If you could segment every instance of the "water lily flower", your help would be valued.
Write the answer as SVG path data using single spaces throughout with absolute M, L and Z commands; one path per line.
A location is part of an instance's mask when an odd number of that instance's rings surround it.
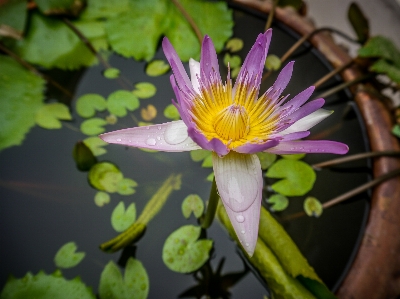
M 178 152 L 204 149 L 212 151 L 214 173 L 219 194 L 239 240 L 249 255 L 253 254 L 257 240 L 263 184 L 262 170 L 256 152 L 267 152 L 279 154 L 314 153 L 326 153 L 345 154 L 348 150 L 348 146 L 340 142 L 316 140 L 300 140 L 310 134 L 309 129 L 332 113 L 323 109 L 324 99 L 317 99 L 306 103 L 314 90 L 313 86 L 306 89 L 287 102 L 288 96 L 281 96 L 291 77 L 294 63 L 290 62 L 283 68 L 275 82 L 265 93 L 258 97 L 264 64 L 273 31 L 269 30 L 263 34 L 259 34 L 255 43 L 246 58 L 234 85 L 231 80 L 228 66 L 228 74 L 225 84 L 221 80 L 216 52 L 210 36 L 205 36 L 202 45 L 200 62 L 191 59 L 189 63 L 190 79 L 182 63 L 173 47 L 167 38 L 163 38 L 162 47 L 173 72 L 170 79 L 176 98 L 174 104 L 178 110 L 182 120 L 169 122 L 163 124 L 125 129 L 99 135 L 105 142 L 169 152 Z

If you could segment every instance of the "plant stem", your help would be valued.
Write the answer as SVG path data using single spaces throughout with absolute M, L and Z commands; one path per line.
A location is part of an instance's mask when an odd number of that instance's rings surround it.
M 198 39 L 201 46 L 203 40 L 203 36 L 201 32 L 196 23 L 190 15 L 181 4 L 178 0 L 171 0 L 172 3 L 177 7 L 188 22 L 192 28 Z
M 271 27 L 273 19 L 275 14 L 275 10 L 277 5 L 279 1 L 280 0 L 273 0 L 272 8 L 269 14 L 266 25 L 264 31 L 266 31 Z
M 210 193 L 209 199 L 205 216 L 201 224 L 202 228 L 206 229 L 211 226 L 212 223 L 215 216 L 216 210 L 218 205 L 219 197 L 218 192 L 217 194 L 217 189 L 215 177 L 214 177 Z
M 379 151 L 362 153 L 335 159 L 311 165 L 315 169 L 320 169 L 324 167 L 327 167 L 337 165 L 343 163 L 349 162 L 362 159 L 375 157 L 384 156 L 400 156 L 400 151 L 394 151 L 391 150 L 387 151 Z
M 321 78 L 313 84 L 311 85 L 315 86 L 316 89 L 331 78 L 337 74 L 341 72 L 352 65 L 354 63 L 354 59 L 351 60 L 345 64 L 333 70 Z

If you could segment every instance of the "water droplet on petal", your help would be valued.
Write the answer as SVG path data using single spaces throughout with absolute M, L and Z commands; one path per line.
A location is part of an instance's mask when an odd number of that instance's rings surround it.
M 244 222 L 245 219 L 243 215 L 237 215 L 236 218 L 236 220 L 240 223 Z
M 246 247 L 249 247 L 249 243 L 245 243 Z
M 184 142 L 188 137 L 187 126 L 182 122 L 180 123 L 175 123 L 167 126 L 166 131 L 165 129 L 164 137 L 165 141 L 169 144 L 174 145 Z
M 116 139 L 117 142 L 121 142 L 122 141 L 121 138 Z
M 157 136 L 157 140 L 161 140 L 161 137 L 159 136 Z
M 162 127 L 160 126 L 158 126 L 158 130 L 161 130 Z
M 156 144 L 156 140 L 154 138 L 150 138 L 146 140 L 146 144 L 152 146 L 154 146 Z
M 241 233 L 244 234 L 245 234 L 245 230 L 241 230 Z

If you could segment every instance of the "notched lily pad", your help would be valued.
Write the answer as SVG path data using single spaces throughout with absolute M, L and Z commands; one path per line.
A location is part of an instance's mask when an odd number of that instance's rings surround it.
M 238 38 L 230 38 L 226 44 L 226 48 L 231 52 L 235 52 L 239 51 L 243 48 L 243 44 L 244 44 L 242 39 Z
M 232 68 L 233 69 L 241 66 L 241 61 L 242 63 L 241 57 L 237 55 L 231 55 L 228 53 L 227 52 L 224 56 L 223 61 L 225 66 L 228 66 L 229 63 L 230 68 Z
M 94 156 L 99 156 L 104 154 L 108 151 L 104 148 L 103 147 L 107 145 L 109 144 L 100 138 L 97 136 L 91 136 L 93 137 L 89 137 L 83 140 L 83 143 L 90 149 Z
M 283 195 L 279 194 L 275 194 L 271 196 L 267 199 L 267 201 L 270 205 L 271 204 L 270 210 L 275 212 L 276 211 L 278 212 L 286 209 L 289 203 L 289 201 L 287 197 Z
M 210 155 L 208 156 L 204 159 L 202 164 L 201 166 L 205 168 L 209 168 L 213 167 L 212 156 L 213 155 Z
M 81 132 L 87 135 L 98 135 L 106 131 L 105 130 L 103 127 L 103 126 L 107 125 L 107 121 L 101 118 L 91 118 L 82 122 L 80 128 Z
M 257 154 L 258 158 L 259 158 L 262 170 L 265 170 L 276 161 L 277 157 L 277 155 L 275 154 L 264 152 L 260 152 L 258 153 Z
M 117 166 L 109 162 L 99 162 L 94 165 L 90 170 L 88 176 L 89 181 L 92 186 L 98 190 L 110 192 L 110 193 L 117 192 L 119 183 L 123 179 L 123 175 L 117 167 Z
M 173 120 L 178 120 L 180 119 L 180 115 L 178 109 L 172 104 L 170 104 L 165 108 L 163 113 L 166 118 Z
M 191 225 L 187 225 L 179 228 L 170 235 L 164 243 L 162 257 L 164 262 L 168 268 L 176 272 L 185 273 L 189 273 L 197 270 L 208 260 L 210 251 L 212 247 L 212 240 L 204 239 L 206 240 L 198 240 L 202 228 Z
M 98 191 L 95 196 L 94 199 L 96 205 L 100 207 L 104 206 L 104 205 L 109 203 L 110 201 L 110 195 L 106 192 L 102 191 Z
M 167 63 L 163 60 L 153 60 L 155 61 L 151 61 L 147 66 L 145 71 L 148 76 L 150 76 L 154 77 L 162 75 L 166 73 L 170 68 L 169 64 Z
M 313 197 L 307 197 L 304 202 L 303 206 L 305 211 L 308 216 L 313 216 L 318 218 L 322 214 L 323 210 L 322 204 L 320 202 L 317 198 Z
M 65 244 L 64 244 L 57 252 L 54 258 L 54 261 L 57 267 L 62 268 L 70 268 L 74 267 L 80 263 L 83 259 L 85 257 L 86 253 L 82 252 L 76 252 L 77 248 L 77 246 L 75 242 L 69 242 Z
M 104 111 L 107 107 L 106 101 L 104 97 L 98 94 L 85 94 L 78 98 L 76 104 L 76 110 L 79 115 L 84 118 L 89 118 L 94 116 L 97 110 L 98 111 Z
M 182 212 L 185 218 L 189 218 L 192 212 L 193 212 L 194 216 L 197 218 L 201 217 L 204 211 L 204 203 L 202 199 L 196 194 L 190 194 L 183 200 L 181 208 L 182 208 Z
M 135 193 L 136 192 L 134 188 L 135 187 L 137 186 L 137 182 L 133 180 L 128 178 L 124 178 L 118 182 L 117 188 L 117 192 L 121 195 L 131 195 Z
M 42 106 L 37 112 L 35 116 L 35 121 L 40 127 L 48 129 L 58 129 L 62 127 L 62 124 L 60 120 L 71 120 L 72 117 L 67 106 L 61 103 L 51 103 Z
M 119 117 L 123 117 L 127 115 L 127 110 L 132 111 L 136 110 L 139 106 L 140 104 L 138 99 L 135 95 L 128 91 L 123 90 L 119 90 L 112 93 L 108 96 L 107 103 L 107 108 L 110 113 L 115 115 Z
M 271 54 L 266 57 L 265 66 L 268 70 L 271 70 L 275 71 L 280 69 L 281 67 L 281 61 L 279 57 L 273 54 Z
M 150 104 L 146 107 L 141 109 L 141 117 L 146 121 L 150 121 L 154 119 L 157 115 L 157 110 L 155 106 Z
M 150 98 L 156 94 L 157 89 L 155 85 L 149 82 L 140 82 L 134 85 L 135 89 L 132 92 L 133 94 L 139 98 L 144 99 Z
M 115 79 L 119 77 L 120 75 L 120 70 L 116 68 L 107 68 L 103 73 L 104 77 L 108 79 Z
M 212 152 L 207 150 L 199 149 L 200 150 L 195 150 L 190 152 L 191 159 L 195 162 L 199 162 L 205 159 L 209 156 L 212 156 Z
M 121 232 L 124 231 L 131 225 L 135 222 L 136 218 L 136 207 L 134 203 L 131 203 L 125 211 L 125 205 L 123 201 L 120 201 L 119 203 L 114 209 L 111 216 L 111 222 L 112 226 L 117 232 Z

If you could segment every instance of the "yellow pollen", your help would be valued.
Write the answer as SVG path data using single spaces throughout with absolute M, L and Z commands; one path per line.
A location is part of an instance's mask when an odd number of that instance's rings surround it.
M 245 108 L 243 106 L 234 104 L 225 108 L 218 113 L 216 115 L 214 119 L 214 128 L 216 133 L 222 138 L 226 140 L 236 141 L 242 138 L 246 137 L 249 131 L 250 120 Z

